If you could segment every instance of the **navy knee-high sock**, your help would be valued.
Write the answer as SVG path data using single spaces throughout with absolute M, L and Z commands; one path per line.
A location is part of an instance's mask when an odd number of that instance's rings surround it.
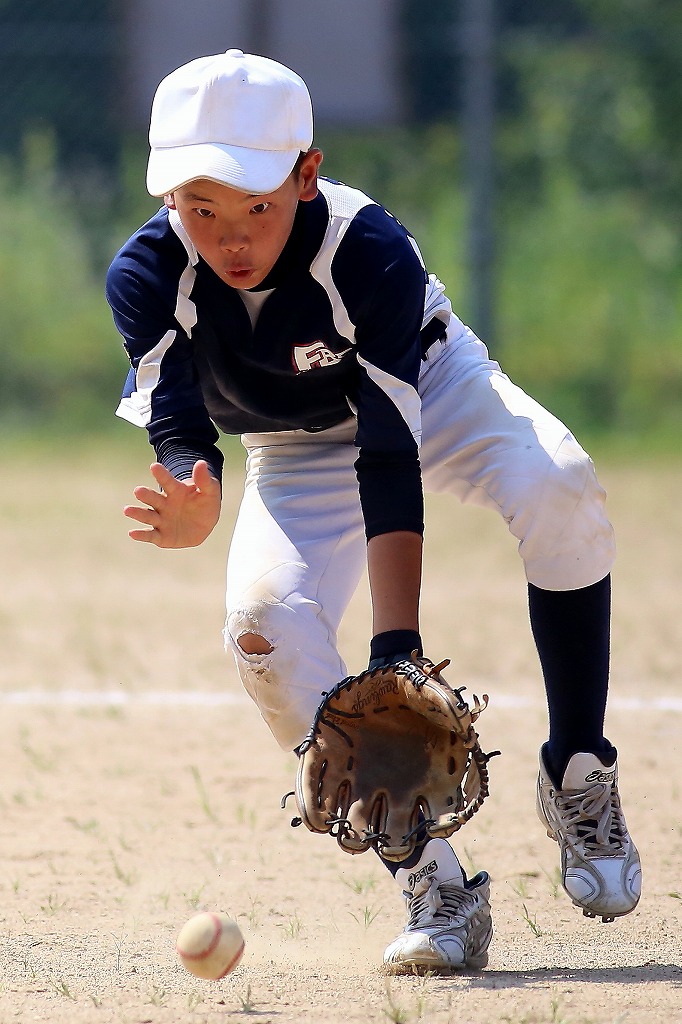
M 426 845 L 430 837 L 424 836 L 417 844 L 412 854 L 403 861 L 396 862 L 387 860 L 381 857 L 381 853 L 377 851 L 382 862 L 392 875 L 395 876 L 399 868 L 410 868 L 415 866 L 419 861 Z
M 544 677 L 549 714 L 549 740 L 545 750 L 549 769 L 559 787 L 568 759 L 578 751 L 593 752 L 610 760 L 615 754 L 614 747 L 603 737 L 603 729 L 609 679 L 611 580 L 608 575 L 602 581 L 582 589 L 560 592 L 543 590 L 530 583 L 528 588 L 530 621 Z

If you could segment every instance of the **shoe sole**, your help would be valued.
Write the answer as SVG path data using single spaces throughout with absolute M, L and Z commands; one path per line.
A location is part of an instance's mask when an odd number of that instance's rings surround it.
M 390 975 L 410 974 L 423 975 L 447 975 L 460 974 L 464 972 L 478 972 L 487 967 L 489 960 L 488 946 L 492 939 L 493 933 L 492 922 L 490 922 L 490 930 L 485 949 L 477 955 L 470 954 L 462 964 L 448 964 L 414 958 L 392 962 L 382 962 L 383 973 Z
M 484 957 L 477 958 L 475 962 L 469 961 L 461 965 L 452 965 L 412 962 L 403 962 L 392 964 L 382 964 L 382 973 L 391 976 L 409 975 L 418 976 L 450 976 L 465 973 L 476 973 L 484 969 L 488 963 L 488 955 Z

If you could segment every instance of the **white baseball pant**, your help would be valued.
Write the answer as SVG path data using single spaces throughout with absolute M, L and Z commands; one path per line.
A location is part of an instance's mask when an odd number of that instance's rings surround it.
M 245 491 L 235 526 L 227 567 L 225 646 L 233 651 L 241 680 L 283 749 L 295 749 L 307 732 L 322 694 L 348 673 L 336 647 L 338 625 L 359 581 L 366 559 L 366 545 L 355 470 L 354 419 L 315 435 L 302 430 L 242 436 L 248 453 Z M 544 590 L 573 590 L 594 584 L 610 573 L 615 553 L 613 531 L 605 513 L 605 494 L 597 480 L 591 460 L 564 425 L 509 380 L 475 335 L 453 315 L 446 343 L 436 343 L 423 365 L 420 381 L 423 435 L 420 455 L 425 491 L 453 493 L 459 500 L 498 510 L 516 539 L 528 580 Z M 239 642 L 248 633 L 265 639 L 269 654 L 246 654 Z

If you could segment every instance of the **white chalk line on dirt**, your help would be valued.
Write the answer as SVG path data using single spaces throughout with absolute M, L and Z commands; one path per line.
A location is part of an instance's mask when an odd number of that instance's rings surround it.
M 114 690 L 110 691 L 91 691 L 68 689 L 55 691 L 34 689 L 34 690 L 0 692 L 0 705 L 10 706 L 89 707 L 154 706 L 180 709 L 190 707 L 210 708 L 250 703 L 248 695 L 236 692 L 186 691 L 156 691 L 130 692 Z M 620 697 L 616 695 L 609 698 L 609 708 L 614 710 L 682 713 L 682 698 L 664 696 L 654 697 Z M 544 707 L 544 700 L 507 693 L 499 693 L 491 686 L 493 707 L 524 710 Z

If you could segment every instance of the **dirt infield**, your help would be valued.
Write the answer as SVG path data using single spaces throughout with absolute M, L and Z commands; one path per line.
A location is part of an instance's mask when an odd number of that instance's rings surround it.
M 427 583 L 423 601 L 426 647 L 434 657 L 452 656 L 449 678 L 491 698 L 479 727 L 485 747 L 501 747 L 503 755 L 491 762 L 492 796 L 454 843 L 466 868 L 491 872 L 495 933 L 488 970 L 449 978 L 385 978 L 379 969 L 383 948 L 402 929 L 403 912 L 396 885 L 371 853 L 350 858 L 331 839 L 288 826 L 294 810 L 280 810 L 280 797 L 292 788 L 294 759 L 280 751 L 244 695 L 221 645 L 224 553 L 240 488 L 239 472 L 227 474 L 224 520 L 205 546 L 192 552 L 162 552 L 129 542 L 120 509 L 145 473 L 147 455 L 142 444 L 136 456 L 75 454 L 69 463 L 8 456 L 1 514 L 0 671 L 0 1022 L 211 1024 L 221 1021 L 434 1024 L 647 1024 L 682 1021 L 682 802 L 681 798 L 682 642 L 678 612 L 682 574 L 680 466 L 601 467 L 621 548 L 614 580 L 613 685 L 607 732 L 620 749 L 621 787 L 629 823 L 642 854 L 645 892 L 637 912 L 610 926 L 584 919 L 558 888 L 558 852 L 534 817 L 536 751 L 546 732 L 544 700 L 526 619 L 525 590 L 514 547 L 495 517 L 438 500 L 428 505 Z M 236 972 L 220 983 L 200 982 L 185 972 L 174 955 L 175 934 L 195 909 L 225 909 L 240 922 L 248 947 Z M 342 629 L 342 648 L 351 667 L 364 667 L 368 600 L 362 585 Z

